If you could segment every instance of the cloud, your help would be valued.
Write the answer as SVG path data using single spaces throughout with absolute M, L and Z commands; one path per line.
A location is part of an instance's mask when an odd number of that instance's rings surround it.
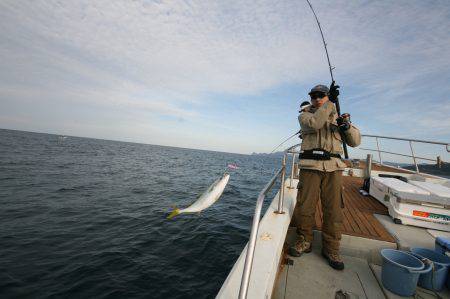
M 283 12 L 289 9 L 286 5 L 277 11 L 269 5 L 252 5 L 248 7 L 232 3 L 225 5 L 207 2 L 192 4 L 185 2 L 172 2 L 168 3 L 107 1 L 72 3 L 63 3 L 42 1 L 31 4 L 18 2 L 5 3 L 2 10 L 7 33 L 29 39 L 27 43 L 39 51 L 46 48 L 80 60 L 86 61 L 119 77 L 129 78 L 155 88 L 173 90 L 195 96 L 207 91 L 234 93 L 254 93 L 294 78 L 301 73 L 297 67 L 299 61 L 307 61 L 297 58 L 313 52 L 312 46 L 302 45 L 300 41 L 282 33 L 283 27 L 271 25 L 282 22 Z M 56 60 L 52 63 L 65 69 L 64 61 Z M 81 71 L 75 68 L 72 72 Z
M 0 2 L 0 97 L 2 110 L 11 108 L 11 100 L 47 105 L 49 110 L 56 103 L 70 107 L 76 105 L 104 113 L 117 110 L 116 120 L 124 113 L 141 117 L 156 126 L 160 120 L 160 128 L 153 128 L 152 143 L 164 137 L 164 126 L 175 126 L 170 140 L 179 140 L 183 126 L 192 125 L 193 139 L 203 147 L 202 136 L 218 136 L 224 131 L 233 132 L 236 140 L 249 140 L 256 152 L 265 150 L 289 133 L 296 117 L 292 111 L 293 103 L 284 102 L 283 108 L 275 93 L 297 100 L 312 82 L 328 82 L 327 66 L 318 30 L 306 2 L 298 1 L 117 1 L 16 1 Z M 435 98 L 444 104 L 449 103 L 450 55 L 450 9 L 445 1 L 405 1 L 390 2 L 313 1 L 314 6 L 323 26 L 336 76 L 342 86 L 342 107 L 352 113 L 354 121 L 369 130 L 387 134 L 396 126 L 395 134 L 418 134 L 449 138 L 448 122 L 435 120 L 448 119 L 448 109 L 441 109 Z M 219 117 L 223 101 L 233 102 L 236 117 Z M 217 140 L 215 148 L 236 147 L 236 151 L 253 151 L 235 142 Z M 263 130 L 272 136 L 260 137 L 255 130 Z M 281 121 L 287 115 L 292 115 L 293 122 Z M 415 119 L 413 131 L 410 125 L 411 119 Z M 129 122 L 129 128 L 135 128 L 137 124 Z M 243 124 L 236 130 L 236 120 Z M 256 115 L 267 115 L 264 120 Z

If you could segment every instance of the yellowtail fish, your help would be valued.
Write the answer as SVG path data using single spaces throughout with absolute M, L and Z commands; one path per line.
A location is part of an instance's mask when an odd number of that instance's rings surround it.
M 166 219 L 171 219 L 177 215 L 184 213 L 191 213 L 200 212 L 205 209 L 209 207 L 217 201 L 223 193 L 224 189 L 227 184 L 229 180 L 230 175 L 226 172 L 222 177 L 216 180 L 197 200 L 192 204 L 188 207 L 184 209 L 175 208 Z

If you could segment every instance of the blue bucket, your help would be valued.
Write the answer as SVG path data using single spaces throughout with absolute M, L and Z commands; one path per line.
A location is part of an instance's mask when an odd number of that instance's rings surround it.
M 447 275 L 447 279 L 446 284 L 447 288 L 450 290 L 450 275 Z
M 382 249 L 381 254 L 383 259 L 382 270 L 382 283 L 385 288 L 398 295 L 403 296 L 412 296 L 415 292 L 419 278 L 419 275 L 431 271 L 431 265 L 426 266 L 423 262 L 414 256 L 403 251 L 391 249 Z
M 432 290 L 436 291 L 440 291 L 442 290 L 447 279 L 448 274 L 448 270 L 450 266 L 450 258 L 447 256 L 430 249 L 422 248 L 411 248 L 411 252 L 420 258 L 425 258 L 432 261 L 434 264 L 434 268 L 429 273 L 421 274 L 418 282 L 419 286 Z

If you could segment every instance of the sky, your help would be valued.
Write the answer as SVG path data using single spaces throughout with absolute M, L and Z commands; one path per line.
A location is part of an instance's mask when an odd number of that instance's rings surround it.
M 298 107 L 314 84 L 330 84 L 328 68 L 320 35 L 312 14 L 305 1 L 116 1 L 42 1 L 2 0 L 0 4 L 0 128 L 42 132 L 240 153 L 269 152 L 284 139 L 298 130 Z M 341 88 L 341 110 L 351 114 L 353 123 L 364 133 L 450 142 L 450 6 L 448 1 L 319 1 L 312 0 L 325 34 L 336 79 Z M 385 150 L 400 149 L 400 145 L 381 142 Z M 419 153 L 434 155 L 436 151 L 417 147 Z M 437 148 L 445 159 L 449 154 Z M 373 144 L 367 137 L 363 144 Z M 354 155 L 362 155 L 362 151 L 354 151 Z

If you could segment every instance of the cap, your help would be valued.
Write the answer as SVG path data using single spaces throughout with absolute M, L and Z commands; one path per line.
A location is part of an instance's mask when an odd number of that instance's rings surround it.
M 321 92 L 327 94 L 329 93 L 329 88 L 327 86 L 319 84 L 319 85 L 314 86 L 309 93 L 310 96 L 313 93 L 317 92 Z

